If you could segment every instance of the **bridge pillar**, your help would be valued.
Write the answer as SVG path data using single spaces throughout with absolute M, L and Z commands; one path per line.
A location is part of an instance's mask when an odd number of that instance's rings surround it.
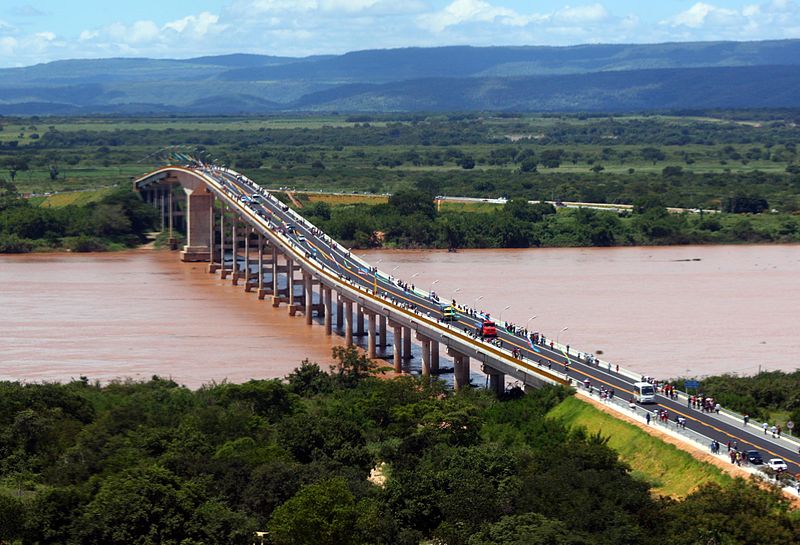
M 231 275 L 232 283 L 234 286 L 238 285 L 239 274 L 238 253 L 238 236 L 237 227 L 239 222 L 238 217 L 234 217 L 232 221 L 231 231 L 232 237 L 232 262 Z
M 279 282 L 278 273 L 278 256 L 277 247 L 273 245 L 272 250 L 272 275 L 273 297 L 273 307 L 278 307 L 280 302 Z
M 294 297 L 294 262 L 289 256 L 285 256 L 286 266 L 287 288 L 288 292 L 287 294 L 289 310 L 290 315 L 294 315 L 294 306 L 295 302 Z
M 250 281 L 251 277 L 250 264 L 250 248 L 251 228 L 247 225 L 244 230 L 244 269 L 243 273 L 244 283 L 244 288 L 245 292 L 250 292 L 252 287 Z
M 312 325 L 313 299 L 312 275 L 304 271 L 303 270 L 304 294 L 305 320 L 306 325 Z
M 439 362 L 440 364 L 439 355 L 439 342 L 432 340 L 430 342 L 430 370 L 432 374 L 438 374 L 439 370 Z
M 258 235 L 258 276 L 257 280 L 258 290 L 258 299 L 263 300 L 267 294 L 272 291 L 268 288 L 267 289 L 264 279 L 265 275 L 264 271 L 265 267 L 265 251 L 264 253 L 265 245 L 265 238 L 260 232 Z
M 323 299 L 324 309 L 324 323 L 325 331 L 326 335 L 332 335 L 332 290 L 326 286 L 322 286 Z
M 505 387 L 505 375 L 499 372 L 494 369 L 489 367 L 485 367 L 484 372 L 488 375 L 489 379 L 489 390 L 499 397 L 504 393 Z
M 368 317 L 369 317 L 368 328 L 368 357 L 375 360 L 376 354 L 376 328 L 377 314 L 371 312 Z
M 337 319 L 336 321 L 337 325 L 337 329 L 342 329 L 344 321 L 344 302 L 343 298 L 340 293 L 337 299 Z
M 403 361 L 407 361 L 412 359 L 411 346 L 411 329 L 408 327 L 403 327 L 403 351 L 402 355 Z
M 470 384 L 470 376 L 469 357 L 449 347 L 448 354 L 454 359 L 454 389 L 457 391 L 462 389 Z
M 353 345 L 353 311 L 352 307 L 353 303 L 346 299 L 343 301 L 344 305 L 345 331 L 345 343 L 347 347 Z
M 431 340 L 422 336 L 420 339 L 422 343 L 422 376 L 428 378 L 430 375 Z
M 195 192 L 187 193 L 187 212 L 186 216 L 187 226 L 187 243 L 180 255 L 183 262 L 198 262 L 210 260 L 211 242 L 209 235 L 212 224 L 213 194 L 203 194 Z
M 382 348 L 388 346 L 387 331 L 387 317 L 381 314 L 379 318 L 379 344 Z
M 393 323 L 393 361 L 394 371 L 399 374 L 402 370 L 402 332 L 403 328 L 399 325 Z
M 164 232 L 166 225 L 166 204 L 165 191 L 162 189 L 159 193 L 160 199 L 161 231 Z
M 356 327 L 355 336 L 363 336 L 365 333 L 365 321 L 364 310 L 361 305 L 357 305 L 356 312 Z
M 217 218 L 217 209 L 215 205 L 214 197 L 212 196 L 211 212 L 212 216 L 209 235 L 210 237 L 210 260 L 208 270 L 209 273 L 214 273 L 221 269 L 222 264 L 218 262 L 220 255 L 219 246 L 216 241 L 218 219 Z M 163 200 L 163 194 L 162 196 L 162 202 Z
M 220 226 L 219 230 L 220 238 L 220 246 L 219 250 L 220 260 L 220 275 L 221 279 L 225 279 L 230 271 L 225 265 L 226 240 L 227 234 L 225 218 L 225 213 L 227 208 L 223 203 L 220 220 Z

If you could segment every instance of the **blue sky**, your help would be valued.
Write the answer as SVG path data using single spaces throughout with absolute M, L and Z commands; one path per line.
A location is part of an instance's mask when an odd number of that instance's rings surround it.
M 587 43 L 646 43 L 701 40 L 747 40 L 800 38 L 800 0 L 711 0 L 700 2 L 689 0 L 608 0 L 594 2 L 543 0 L 105 0 L 1 0 L 0 5 L 0 67 L 21 66 L 61 59 L 144 56 L 163 58 L 177 58 L 238 52 L 298 56 L 377 48 L 463 44 L 478 45 L 567 45 Z

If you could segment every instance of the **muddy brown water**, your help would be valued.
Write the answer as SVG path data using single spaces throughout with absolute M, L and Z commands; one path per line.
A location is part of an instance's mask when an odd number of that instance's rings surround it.
M 723 372 L 754 373 L 759 369 L 796 370 L 800 356 L 800 246 L 698 246 L 651 248 L 437 251 L 375 251 L 361 254 L 383 270 L 459 302 L 480 307 L 502 318 L 544 333 L 583 351 L 602 351 L 603 358 L 642 373 L 659 377 L 714 374 Z M 205 272 L 205 264 L 180 264 L 177 254 L 142 250 L 112 254 L 0 256 L 0 379 L 35 381 L 64 380 L 86 376 L 103 381 L 127 377 L 145 379 L 156 373 L 195 388 L 206 382 L 284 376 L 306 358 L 328 365 L 331 346 L 341 343 L 341 337 L 327 338 L 322 327 L 306 327 L 302 317 L 289 318 L 285 308 L 273 309 L 270 304 Z

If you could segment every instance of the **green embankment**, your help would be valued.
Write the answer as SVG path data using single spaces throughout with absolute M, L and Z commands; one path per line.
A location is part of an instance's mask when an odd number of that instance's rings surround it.
M 617 419 L 574 397 L 569 397 L 550 412 L 549 416 L 560 418 L 570 425 L 583 427 L 591 433 L 600 432 L 604 437 L 608 437 L 608 443 L 632 469 L 637 476 L 651 483 L 654 493 L 662 495 L 681 498 L 686 496 L 702 484 L 712 482 L 722 485 L 732 482 L 732 478 L 715 466 L 698 460 L 687 452 L 683 451 L 648 434 L 636 426 Z

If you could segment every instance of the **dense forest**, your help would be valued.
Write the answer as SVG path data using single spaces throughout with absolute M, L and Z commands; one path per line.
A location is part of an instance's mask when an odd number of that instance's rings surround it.
M 800 541 L 800 520 L 778 493 L 739 480 L 727 488 L 707 484 L 682 500 L 653 497 L 646 483 L 636 478 L 599 435 L 589 435 L 544 415 L 568 394 L 564 389 L 548 389 L 499 401 L 482 391 L 449 392 L 441 384 L 410 377 L 389 380 L 373 376 L 375 364 L 352 349 L 335 348 L 336 364 L 329 373 L 306 361 L 284 380 L 255 380 L 242 384 L 210 384 L 194 392 L 157 376 L 147 382 L 122 382 L 101 386 L 84 379 L 63 385 L 0 383 L 0 466 L 3 478 L 0 493 L 0 541 L 27 544 L 119 544 L 252 543 L 254 531 L 268 531 L 267 542 L 279 545 L 419 544 L 425 542 L 472 545 L 603 545 L 726 543 L 742 545 L 784 545 Z

